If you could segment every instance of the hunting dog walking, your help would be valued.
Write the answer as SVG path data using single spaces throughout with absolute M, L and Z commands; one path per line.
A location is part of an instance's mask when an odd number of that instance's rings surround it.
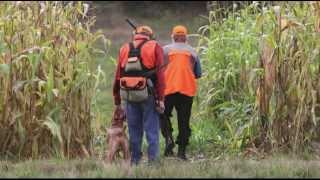
M 107 128 L 107 144 L 108 150 L 105 157 L 106 162 L 110 164 L 115 160 L 116 156 L 120 158 L 120 152 L 122 153 L 124 160 L 125 164 L 130 164 L 130 156 L 129 145 L 127 136 L 125 132 L 124 122 L 126 118 L 126 116 L 124 112 L 121 108 L 117 108 L 114 112 L 112 120 L 112 123 L 111 128 Z

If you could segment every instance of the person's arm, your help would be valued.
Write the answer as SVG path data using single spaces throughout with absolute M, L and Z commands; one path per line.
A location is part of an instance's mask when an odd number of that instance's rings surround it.
M 200 78 L 202 76 L 202 72 L 201 65 L 199 57 L 196 57 L 194 69 L 194 71 L 196 79 Z
M 165 86 L 164 77 L 164 68 L 160 68 L 156 73 L 157 79 L 155 86 L 156 93 L 157 97 L 157 100 L 162 101 L 164 101 L 164 90 Z M 164 57 L 163 50 L 161 46 L 157 44 L 155 50 L 156 63 L 156 67 L 160 67 L 164 62 Z
M 168 53 L 169 49 L 168 46 L 163 46 L 163 51 L 164 61 L 163 59 L 164 64 L 167 64 L 169 60 L 168 57 Z

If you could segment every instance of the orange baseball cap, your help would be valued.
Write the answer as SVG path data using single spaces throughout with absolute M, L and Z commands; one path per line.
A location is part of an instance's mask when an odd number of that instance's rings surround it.
M 187 28 L 186 27 L 181 25 L 178 25 L 174 27 L 172 31 L 172 34 L 175 35 L 187 35 Z
M 149 35 L 153 35 L 153 30 L 148 26 L 145 25 L 137 27 L 136 33 L 144 33 Z

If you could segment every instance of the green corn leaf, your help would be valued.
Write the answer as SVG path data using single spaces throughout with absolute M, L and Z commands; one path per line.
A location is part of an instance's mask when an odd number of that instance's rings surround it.
M 57 138 L 58 138 L 59 141 L 62 145 L 63 141 L 61 133 L 60 126 L 54 121 L 53 121 L 51 117 L 47 117 L 46 119 L 47 120 L 43 122 L 43 125 L 47 127 L 50 131 L 53 136 Z
M 0 74 L 9 75 L 10 69 L 10 65 L 8 64 L 0 64 Z

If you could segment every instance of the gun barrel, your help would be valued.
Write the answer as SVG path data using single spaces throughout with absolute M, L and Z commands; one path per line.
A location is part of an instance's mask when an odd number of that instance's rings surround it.
M 128 19 L 126 19 L 126 20 L 131 27 L 136 30 L 137 29 L 135 25 Z

